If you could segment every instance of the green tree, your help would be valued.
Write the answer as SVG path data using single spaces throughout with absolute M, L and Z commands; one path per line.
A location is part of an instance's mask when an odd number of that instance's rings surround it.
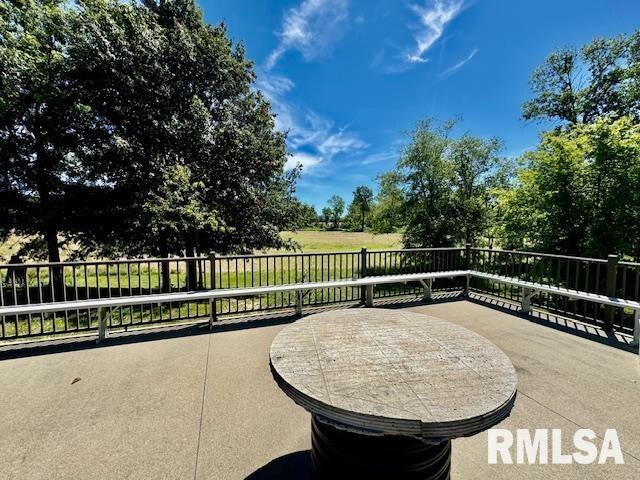
M 448 156 L 452 164 L 452 171 L 453 203 L 457 219 L 463 227 L 462 235 L 465 243 L 472 243 L 487 230 L 492 198 L 492 188 L 495 182 L 496 174 L 503 165 L 498 155 L 502 147 L 501 141 L 496 138 L 486 140 L 465 134 L 457 140 L 452 142 Z
M 535 249 L 552 253 L 578 253 L 587 219 L 585 191 L 585 178 L 584 152 L 581 146 L 573 142 L 567 142 L 563 133 L 553 132 L 545 135 L 540 145 L 535 151 L 525 154 L 521 161 L 525 167 L 518 175 L 515 188 L 502 193 L 500 202 L 504 227 L 504 245 L 508 248 Z
M 451 187 L 452 167 L 446 156 L 451 141 L 449 137 L 453 123 L 447 123 L 435 128 L 429 120 L 420 122 L 411 135 L 411 141 L 402 153 L 397 166 L 397 178 L 404 192 L 406 201 L 403 208 L 405 218 L 407 223 L 403 241 L 407 247 L 442 246 L 452 246 L 455 242 L 456 220 L 454 216 Z
M 52 263 L 60 261 L 59 249 L 72 231 L 74 209 L 84 205 L 77 196 L 78 191 L 86 193 L 92 184 L 86 174 L 88 167 L 76 154 L 85 128 L 91 118 L 77 96 L 78 86 L 71 74 L 73 67 L 69 60 L 67 48 L 70 33 L 70 17 L 76 14 L 64 1 L 25 0 L 0 2 L 0 112 L 0 240 L 12 231 L 29 238 L 24 249 L 35 257 L 47 256 Z
M 640 30 L 630 35 L 608 39 L 598 38 L 578 50 L 570 48 L 561 49 L 549 55 L 543 65 L 534 70 L 530 82 L 535 97 L 524 104 L 522 116 L 526 119 L 545 119 L 558 120 L 566 124 L 591 123 L 601 116 L 609 116 L 616 118 L 629 115 L 637 121 L 640 114 Z
M 272 111 L 263 96 L 251 87 L 256 77 L 241 45 L 230 42 L 224 25 L 208 26 L 193 0 L 126 2 L 114 0 L 86 0 L 77 4 L 39 0 L 0 2 L 0 237 L 11 231 L 34 238 L 28 245 L 33 252 L 43 245 L 51 261 L 59 260 L 59 245 L 71 241 L 80 246 L 79 256 L 94 253 L 107 255 L 136 254 L 161 255 L 240 251 L 285 245 L 278 232 L 290 225 L 294 207 L 293 190 L 299 170 L 283 173 L 286 156 L 285 135 L 276 131 Z M 179 182 L 189 172 L 188 188 L 199 200 L 168 215 L 166 208 L 176 197 L 165 188 L 169 178 Z M 212 220 L 194 224 L 197 231 L 181 228 L 195 216 Z M 154 235 L 149 235 L 148 225 L 154 225 Z M 160 207 L 149 208 L 156 201 Z
M 501 195 L 501 205 L 503 226 L 508 245 L 558 253 L 603 256 L 614 252 L 636 257 L 640 256 L 640 246 L 638 225 L 640 217 L 640 128 L 630 116 L 617 119 L 601 118 L 588 125 L 579 125 L 565 131 L 556 131 L 545 134 L 538 148 L 524 157 L 525 168 L 520 172 L 514 189 Z
M 323 223 L 324 221 L 325 227 L 328 227 L 331 222 L 333 217 L 333 213 L 331 208 L 329 207 L 323 207 L 321 215 Z
M 371 210 L 371 206 L 373 199 L 373 192 L 369 187 L 365 186 L 357 186 L 353 193 L 353 197 L 352 204 L 355 210 L 359 211 L 360 221 L 360 231 L 364 232 L 365 228 L 365 221 L 367 213 Z
M 333 224 L 333 229 L 339 229 L 345 207 L 345 201 L 341 197 L 337 195 L 333 195 L 328 202 L 328 207 L 331 212 L 331 220 Z
M 318 225 L 319 219 L 318 215 L 313 205 L 301 202 L 297 199 L 294 199 L 292 203 L 292 223 L 294 228 L 312 228 Z
M 158 255 L 183 254 L 192 255 L 213 250 L 220 252 L 245 252 L 258 248 L 284 246 L 278 232 L 291 226 L 295 208 L 293 190 L 299 170 L 283 174 L 286 157 L 285 136 L 275 130 L 274 117 L 264 97 L 252 88 L 255 75 L 241 45 L 232 45 L 224 25 L 214 26 L 206 24 L 193 0 L 145 1 L 141 4 L 90 0 L 82 3 L 73 29 L 76 33 L 71 51 L 77 66 L 76 76 L 83 79 L 90 94 L 84 100 L 96 114 L 99 130 L 111 132 L 108 137 L 83 154 L 99 165 L 112 190 L 112 200 L 104 209 L 118 212 L 116 221 L 84 231 L 84 244 L 103 252 Z M 167 223 L 167 217 L 149 218 L 160 211 L 147 208 L 151 201 L 159 202 L 158 194 L 170 194 L 162 186 L 184 166 L 197 181 L 199 217 L 216 220 L 195 224 L 196 231 L 175 228 L 191 220 L 185 210 L 177 209 L 184 217 L 171 216 L 173 227 Z M 157 237 L 138 227 L 140 217 L 147 223 L 158 225 Z
M 404 239 L 406 245 L 411 247 L 434 246 L 450 246 L 464 241 L 472 243 L 478 240 L 487 230 L 489 214 L 495 203 L 494 187 L 502 176 L 505 162 L 497 156 L 502 144 L 498 139 L 485 140 L 466 134 L 457 139 L 451 137 L 452 121 L 435 127 L 430 120 L 419 123 L 412 134 L 411 141 L 402 154 L 394 173 L 384 179 L 388 182 L 396 182 L 385 187 L 402 201 L 401 213 L 396 215 L 403 219 L 406 224 Z
M 406 200 L 403 192 L 400 186 L 397 172 L 393 171 L 384 173 L 378 176 L 379 191 L 376 197 L 371 214 L 371 226 L 374 233 L 391 233 L 396 231 L 404 225 L 403 206 Z

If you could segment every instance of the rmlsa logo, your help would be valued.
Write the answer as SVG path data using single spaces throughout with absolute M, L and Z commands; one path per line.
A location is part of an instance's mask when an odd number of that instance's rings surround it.
M 562 452 L 562 429 L 536 429 L 532 437 L 530 429 L 518 429 L 516 433 L 515 444 L 512 432 L 505 429 L 489 429 L 488 434 L 488 464 L 495 464 L 499 463 L 508 464 L 514 464 L 512 453 L 515 449 L 515 464 L 522 464 L 584 464 L 603 464 L 612 459 L 615 464 L 624 464 L 620 443 L 615 429 L 607 429 L 599 449 L 594 440 L 598 438 L 593 430 L 587 429 L 578 429 L 573 436 L 574 451 L 569 453 Z

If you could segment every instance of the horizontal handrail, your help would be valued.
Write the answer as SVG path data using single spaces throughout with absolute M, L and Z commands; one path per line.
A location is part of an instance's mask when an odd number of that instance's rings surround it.
M 570 298 L 585 300 L 621 308 L 628 308 L 640 311 L 640 302 L 623 299 L 615 297 L 597 294 L 571 289 L 533 282 L 525 281 L 508 277 L 481 272 L 471 271 L 470 273 L 473 277 L 496 281 L 507 284 L 544 292 L 560 295 Z
M 0 264 L 0 268 L 6 269 L 29 268 L 40 268 L 59 267 L 107 265 L 138 263 L 159 263 L 189 261 L 206 261 L 210 257 L 202 256 L 197 257 L 176 257 L 154 258 L 117 259 L 115 260 L 111 259 L 99 260 L 75 261 L 45 262 L 33 263 L 28 262 L 24 263 L 4 263 Z
M 423 273 L 366 277 L 362 278 L 319 282 L 300 283 L 266 286 L 222 289 L 148 295 L 141 295 L 93 300 L 81 300 L 62 302 L 56 302 L 0 307 L 0 316 L 7 316 L 70 311 L 82 309 L 110 308 L 137 305 L 159 304 L 163 303 L 203 301 L 221 298 L 249 296 L 271 293 L 321 289 L 326 288 L 338 288 L 354 286 L 364 286 L 391 283 L 417 281 L 424 279 L 448 278 L 466 276 L 469 271 L 444 271 Z
M 640 302 L 548 285 L 508 277 L 470 270 L 449 271 L 363 277 L 365 278 L 316 282 L 284 284 L 280 285 L 183 292 L 110 298 L 95 300 L 81 300 L 0 307 L 0 315 L 5 316 L 54 312 L 96 308 L 113 308 L 122 306 L 201 301 L 220 298 L 257 295 L 271 293 L 355 286 L 363 286 L 392 283 L 417 281 L 427 279 L 448 278 L 468 276 L 490 280 L 531 289 L 599 303 L 612 306 L 640 310 Z
M 442 278 L 467 277 L 467 286 L 464 292 L 468 291 L 469 279 L 473 277 L 507 284 L 523 288 L 522 302 L 524 311 L 528 312 L 531 296 L 537 293 L 543 292 L 597 303 L 619 308 L 628 308 L 634 310 L 634 342 L 638 342 L 640 335 L 640 302 L 632 301 L 615 297 L 580 291 L 471 270 L 454 270 L 447 271 L 392 275 L 372 276 L 352 279 L 252 287 L 170 293 L 111 298 L 98 300 L 81 300 L 0 307 L 0 317 L 51 313 L 55 312 L 92 309 L 98 309 L 99 313 L 98 336 L 99 340 L 106 338 L 107 330 L 104 312 L 108 309 L 126 306 L 158 304 L 177 302 L 215 301 L 220 298 L 251 296 L 281 292 L 298 292 L 298 302 L 295 310 L 301 314 L 303 293 L 311 290 L 362 286 L 367 288 L 367 306 L 372 305 L 373 286 L 380 284 L 420 281 L 430 297 L 431 285 L 424 282 Z M 214 315 L 213 310 L 210 315 L 210 326 Z
M 562 255 L 528 251 L 524 251 L 508 250 L 484 248 L 472 247 L 472 251 L 490 252 L 499 254 L 503 253 L 519 255 L 525 255 L 538 257 L 553 258 L 565 260 L 585 261 L 593 263 L 599 263 L 606 264 L 608 260 L 590 257 L 568 256 Z

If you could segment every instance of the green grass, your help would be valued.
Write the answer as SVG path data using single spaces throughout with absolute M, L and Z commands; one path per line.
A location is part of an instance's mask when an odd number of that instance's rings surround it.
M 299 281 L 319 281 L 334 278 L 350 278 L 359 275 L 359 254 L 313 255 L 322 252 L 357 252 L 363 247 L 373 250 L 394 249 L 401 248 L 401 234 L 374 235 L 360 232 L 322 231 L 282 232 L 283 237 L 297 242 L 301 251 L 312 256 L 278 257 L 222 260 L 216 264 L 216 285 L 223 288 L 288 283 Z M 121 295 L 159 293 L 161 280 L 160 267 L 156 262 L 138 264 L 113 266 L 64 267 L 65 295 L 67 299 L 102 298 Z M 28 335 L 46 335 L 57 331 L 94 329 L 97 324 L 96 312 L 92 311 L 91 316 L 84 312 L 40 316 L 35 314 L 30 320 L 22 315 L 16 323 L 15 317 L 7 318 L 3 329 L 5 338 Z M 209 316 L 209 305 L 205 302 L 200 304 L 180 304 L 114 309 L 110 323 L 115 327 L 127 325 L 134 326 L 165 320 Z M 3 295 L 6 301 L 15 296 L 22 302 L 34 303 L 51 301 L 53 291 L 49 270 L 30 268 L 25 275 L 15 277 L 15 287 L 12 279 L 4 277 Z M 278 294 L 228 300 L 219 300 L 216 305 L 219 314 L 292 306 L 296 300 L 294 294 Z M 308 293 L 305 303 L 352 300 L 359 297 L 359 289 L 323 290 Z M 169 274 L 172 290 L 184 290 L 186 282 L 186 264 L 182 261 L 171 261 Z M 211 288 L 210 264 L 206 261 L 200 264 L 205 270 L 203 274 L 204 288 Z M 12 245 L 2 245 L 7 253 L 16 246 L 16 238 L 12 238 Z M 269 253 L 292 253 L 282 251 Z
M 305 253 L 343 251 L 354 251 L 359 250 L 364 247 L 371 250 L 395 249 L 402 248 L 402 234 L 398 233 L 384 234 L 375 235 L 367 232 L 323 231 L 310 231 L 286 232 L 280 232 L 283 239 L 292 239 L 300 245 L 300 249 Z

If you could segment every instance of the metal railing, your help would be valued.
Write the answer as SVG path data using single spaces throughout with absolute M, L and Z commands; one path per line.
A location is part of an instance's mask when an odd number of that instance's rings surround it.
M 195 257 L 48 263 L 0 264 L 0 306 L 111 298 L 216 289 L 278 285 L 358 278 L 365 276 L 441 271 L 459 269 L 465 262 L 465 248 L 419 249 L 314 253 L 294 253 Z M 14 316 L 0 317 L 0 340 L 57 334 L 91 331 L 98 329 L 98 316 L 94 309 Z M 211 312 L 207 301 L 179 302 L 156 304 L 120 306 L 112 311 L 108 321 L 108 328 L 124 328 L 155 323 L 189 321 L 207 318 Z M 233 314 L 241 314 L 294 307 L 296 301 L 295 294 L 290 291 L 237 298 L 222 298 L 215 301 L 216 317 Z M 364 301 L 364 289 L 357 287 L 317 289 L 304 297 L 304 306 Z M 377 298 L 421 293 L 421 287 L 417 284 L 382 285 L 374 292 Z M 439 281 L 437 289 L 460 288 L 460 279 Z
M 471 268 L 478 271 L 516 278 L 523 280 L 634 301 L 640 300 L 639 292 L 640 284 L 640 263 L 620 262 L 617 256 L 611 255 L 606 259 L 591 258 L 506 250 L 497 250 L 482 248 L 471 248 L 470 257 Z M 625 309 L 617 309 L 586 301 L 545 293 L 534 298 L 532 303 L 536 307 L 556 314 L 607 327 L 614 327 L 625 332 L 633 332 L 633 312 Z M 519 300 L 523 294 L 521 287 L 474 278 L 471 283 L 472 290 L 511 300 Z
M 531 252 L 457 247 L 312 253 L 284 253 L 257 255 L 240 255 L 76 262 L 13 264 L 0 264 L 0 306 L 111 298 L 204 290 L 293 284 L 411 273 L 423 273 L 469 269 L 550 285 L 630 300 L 640 301 L 640 264 L 620 261 L 614 256 L 604 259 L 564 256 Z M 0 317 L 0 340 L 91 331 L 98 329 L 98 316 L 95 310 L 80 310 Z M 211 312 L 208 301 L 178 301 L 164 304 L 153 303 L 119 306 L 109 315 L 108 328 L 115 329 L 157 323 L 207 320 Z M 613 326 L 629 334 L 633 329 L 633 312 L 627 309 L 608 307 L 592 302 L 546 293 L 533 298 L 533 306 L 557 314 L 604 326 Z M 281 309 L 294 308 L 297 296 L 291 290 L 243 297 L 218 298 L 213 304 L 215 318 Z M 303 306 L 356 302 L 364 302 L 364 287 L 342 287 L 313 290 L 304 297 Z M 521 287 L 474 277 L 470 284 L 472 291 L 520 302 Z M 375 292 L 375 298 L 421 295 L 423 290 L 419 283 L 379 285 Z M 460 290 L 465 283 L 459 278 L 437 280 L 434 290 Z

